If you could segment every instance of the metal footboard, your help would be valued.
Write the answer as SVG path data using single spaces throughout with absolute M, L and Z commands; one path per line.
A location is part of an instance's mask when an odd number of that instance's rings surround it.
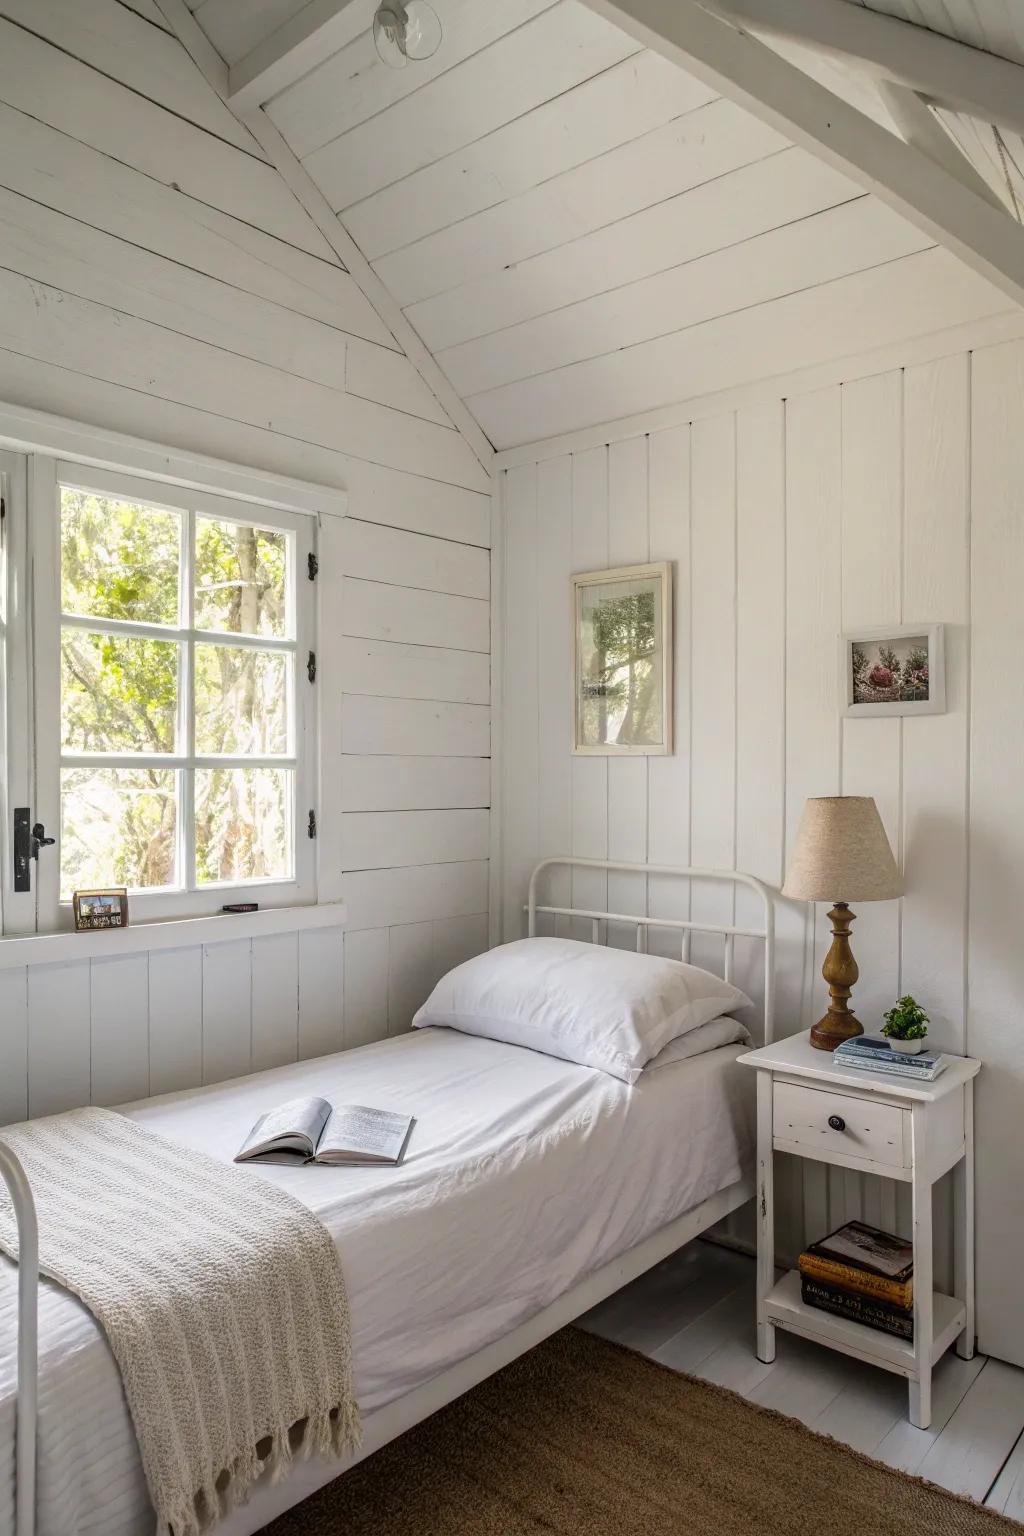
M 33 1536 L 35 1519 L 36 1445 L 38 1378 L 38 1283 L 39 1279 L 38 1230 L 34 1201 L 22 1163 L 0 1139 L 0 1173 L 11 1194 L 19 1237 L 18 1318 L 18 1382 L 16 1424 L 15 1501 L 15 1536 Z

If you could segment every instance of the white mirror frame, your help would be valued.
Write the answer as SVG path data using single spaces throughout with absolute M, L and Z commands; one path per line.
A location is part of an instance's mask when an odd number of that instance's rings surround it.
M 571 578 L 571 643 L 573 688 L 571 726 L 571 746 L 573 754 L 587 756 L 643 756 L 670 755 L 673 750 L 672 686 L 673 654 L 672 562 L 664 561 L 574 574 Z M 662 642 L 663 657 L 661 697 L 664 740 L 655 744 L 623 745 L 611 744 L 581 745 L 579 741 L 580 638 L 579 615 L 580 588 L 646 579 L 661 582 Z
M 865 627 L 844 633 L 839 642 L 840 696 L 844 717 L 897 717 L 945 713 L 946 706 L 944 639 L 944 626 L 940 623 L 923 623 Z M 893 640 L 920 636 L 927 636 L 929 663 L 929 696 L 928 700 L 855 703 L 853 697 L 852 648 L 859 641 Z

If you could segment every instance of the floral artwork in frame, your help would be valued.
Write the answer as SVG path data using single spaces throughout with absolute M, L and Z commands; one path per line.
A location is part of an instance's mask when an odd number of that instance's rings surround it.
M 672 752 L 672 586 L 670 561 L 578 574 L 572 577 L 574 714 L 572 750 L 579 755 L 664 755 Z
M 843 634 L 840 645 L 841 695 L 846 716 L 906 716 L 945 712 L 944 632 L 941 623 L 863 628 Z

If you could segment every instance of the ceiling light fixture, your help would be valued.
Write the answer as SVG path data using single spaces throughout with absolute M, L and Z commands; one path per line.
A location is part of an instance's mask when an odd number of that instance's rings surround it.
M 409 60 L 423 61 L 435 54 L 442 40 L 442 25 L 431 5 L 424 0 L 384 0 L 374 15 L 373 34 L 376 51 L 383 62 L 393 68 L 404 68 Z

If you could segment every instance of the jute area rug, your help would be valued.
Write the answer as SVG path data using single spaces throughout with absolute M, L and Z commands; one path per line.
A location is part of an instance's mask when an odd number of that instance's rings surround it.
M 602 1536 L 901 1536 L 1018 1536 L 1023 1526 L 862 1456 L 796 1422 L 573 1328 L 564 1330 L 414 1429 L 266 1528 L 265 1536 Z

